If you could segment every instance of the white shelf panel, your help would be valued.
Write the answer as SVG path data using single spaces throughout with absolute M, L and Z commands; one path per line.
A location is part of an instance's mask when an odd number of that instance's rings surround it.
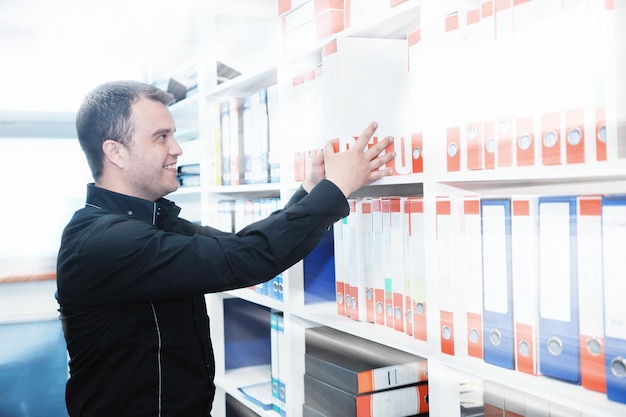
M 484 362 L 478 359 L 469 357 L 462 358 L 449 356 L 439 355 L 438 360 L 446 366 L 470 375 L 475 375 L 477 380 L 490 380 L 511 387 L 515 389 L 550 401 L 578 411 L 585 415 L 600 417 L 613 417 L 626 415 L 626 405 L 608 400 L 605 394 L 592 391 L 579 386 L 543 376 L 535 376 L 498 367 Z
M 191 186 L 187 187 L 181 187 L 176 191 L 169 196 L 174 199 L 178 197 L 191 197 L 195 198 L 195 197 L 199 198 L 202 191 L 202 187 L 200 186 Z
M 270 297 L 266 295 L 260 294 L 251 289 L 244 288 L 228 291 L 226 291 L 226 294 L 235 297 L 272 309 L 284 311 L 285 307 L 285 303 L 278 300 Z
M 472 191 L 483 194 L 524 193 L 532 194 L 603 193 L 626 193 L 626 163 L 622 160 L 599 163 L 590 163 L 578 166 L 567 165 L 521 168 L 502 168 L 494 170 L 468 171 L 443 174 L 440 178 L 438 183 Z
M 243 97 L 258 91 L 272 85 L 277 83 L 277 66 L 271 66 L 249 74 L 244 74 L 233 79 L 225 82 L 217 86 L 205 95 L 211 101 L 220 101 L 235 97 Z
M 336 306 L 334 302 L 322 302 L 308 305 L 303 308 L 291 309 L 291 314 L 312 323 L 331 327 L 344 332 L 348 333 L 401 350 L 406 351 L 419 356 L 428 357 L 426 342 L 420 341 L 415 339 L 411 336 L 381 325 L 376 325 L 371 323 L 355 321 L 347 317 L 336 314 Z
M 215 382 L 216 386 L 229 394 L 238 401 L 244 404 L 250 409 L 261 416 L 270 417 L 276 417 L 277 413 L 272 410 L 265 410 L 247 399 L 239 389 L 240 387 L 252 385 L 269 381 L 271 377 L 270 366 L 268 365 L 255 366 L 240 368 L 228 371 L 225 375 L 216 377 Z
M 280 197 L 280 184 L 276 183 L 265 183 L 263 184 L 249 184 L 225 186 L 209 187 L 207 191 L 211 194 L 217 194 L 227 196 L 234 198 L 242 197 L 249 198 Z

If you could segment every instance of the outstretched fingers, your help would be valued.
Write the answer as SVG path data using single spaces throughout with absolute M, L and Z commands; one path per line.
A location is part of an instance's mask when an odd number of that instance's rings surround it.
M 378 127 L 378 122 L 371 122 L 365 129 L 361 134 L 354 145 L 354 149 L 359 151 L 363 151 L 367 146 L 374 133 Z
M 366 156 L 370 162 L 370 166 L 372 170 L 381 168 L 395 157 L 395 152 L 393 151 L 385 151 L 393 142 L 393 137 L 387 136 L 381 141 L 375 144 L 366 151 Z M 386 152 L 382 153 L 384 151 Z

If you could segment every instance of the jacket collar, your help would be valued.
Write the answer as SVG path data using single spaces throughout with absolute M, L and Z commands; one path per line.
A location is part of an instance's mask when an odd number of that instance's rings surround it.
M 174 220 L 178 215 L 181 209 L 171 201 L 164 198 L 159 199 L 155 202 L 114 192 L 103 188 L 98 187 L 93 183 L 87 184 L 87 191 L 86 206 L 102 209 L 131 217 L 159 226 L 167 218 Z

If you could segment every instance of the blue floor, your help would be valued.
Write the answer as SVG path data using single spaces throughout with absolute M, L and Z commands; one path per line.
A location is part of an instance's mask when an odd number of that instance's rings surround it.
M 67 358 L 60 320 L 10 324 L 0 324 L 0 417 L 68 417 L 64 397 L 67 378 Z

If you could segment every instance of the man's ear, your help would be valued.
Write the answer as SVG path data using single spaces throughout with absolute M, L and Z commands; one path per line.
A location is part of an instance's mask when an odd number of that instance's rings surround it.
M 102 147 L 105 157 L 107 161 L 121 169 L 125 166 L 126 154 L 126 149 L 120 142 L 110 139 L 108 139 L 103 142 Z

